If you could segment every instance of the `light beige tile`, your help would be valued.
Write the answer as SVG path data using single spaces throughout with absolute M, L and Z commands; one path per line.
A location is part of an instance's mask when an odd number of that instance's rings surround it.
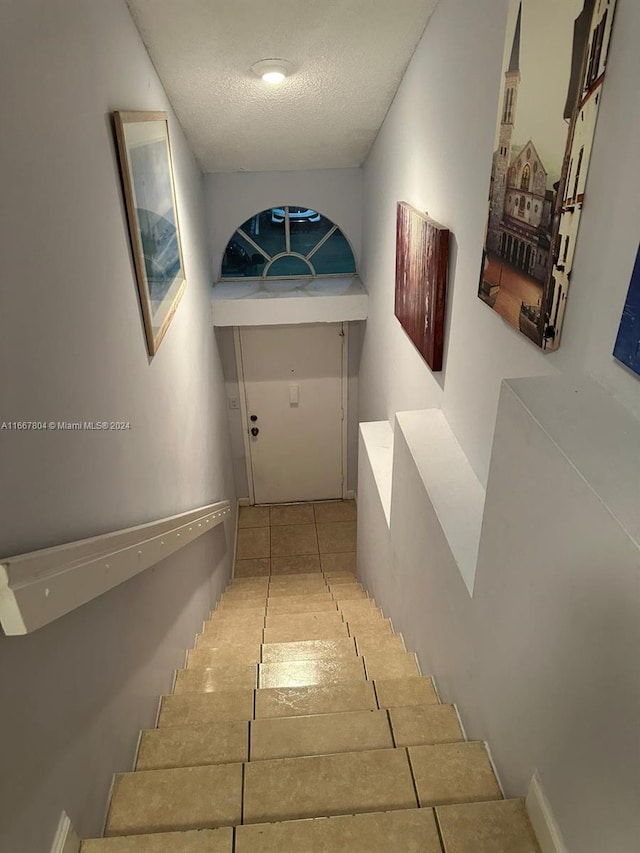
M 375 710 L 377 706 L 372 683 L 364 681 L 354 681 L 331 685 L 320 685 L 297 688 L 258 689 L 255 696 L 256 719 L 316 714 L 323 714 L 362 710 Z
M 284 525 L 271 528 L 271 555 L 276 556 L 310 555 L 318 553 L 318 544 L 315 524 L 302 524 L 300 525 Z
M 322 570 L 329 573 L 340 572 L 344 571 L 355 575 L 357 568 L 357 563 L 356 552 L 355 549 L 349 552 L 326 554 L 321 554 L 320 558 Z
M 516 853 L 541 853 L 537 843 L 524 806 L 521 800 L 500 801 L 438 807 L 437 812 L 440 826 L 447 853 Z
M 330 598 L 322 600 L 302 600 L 297 597 L 292 600 L 286 599 L 274 599 L 267 609 L 267 615 L 283 614 L 322 613 L 339 613 L 335 602 Z
M 236 559 L 241 560 L 270 557 L 270 527 L 254 527 L 252 528 L 242 528 L 238 530 Z
M 357 653 L 360 655 L 371 655 L 382 651 L 387 652 L 394 652 L 403 655 L 406 651 L 402 634 L 383 633 L 365 634 L 356 634 L 356 641 Z
M 303 504 L 275 505 L 271 507 L 270 522 L 272 526 L 307 524 L 315 524 L 315 519 L 312 503 Z
M 331 598 L 328 587 L 323 581 L 305 581 L 300 583 L 293 583 L 286 586 L 276 585 L 272 585 L 269 590 L 269 600 L 273 601 L 279 598 L 287 598 L 305 596 L 313 596 L 324 595 L 325 598 Z
M 254 695 L 253 690 L 233 690 L 204 694 L 186 694 L 165 696 L 162 698 L 158 726 L 162 727 L 195 725 L 228 721 L 249 720 L 253 717 Z
M 374 600 L 369 598 L 364 599 L 341 601 L 339 603 L 339 609 L 344 615 L 345 620 L 360 617 L 382 619 L 383 615 L 382 610 L 376 606 Z
M 357 514 L 355 500 L 345 500 L 343 501 L 336 501 L 320 502 L 314 503 L 315 519 L 317 523 L 325 523 L 351 521 L 355 521 Z
M 317 524 L 318 540 L 321 554 L 328 553 L 351 552 L 355 551 L 357 538 L 356 525 L 356 521 L 344 521 L 322 524 Z
M 416 807 L 416 799 L 405 750 L 385 749 L 325 756 L 318 756 L 250 762 L 245 768 L 244 823 L 251 823 L 345 813 L 355 813 Z
M 274 578 L 292 575 L 308 574 L 314 572 L 318 575 L 322 576 L 320 569 L 320 559 L 318 554 L 308 554 L 306 555 L 282 556 L 274 556 L 271 561 L 272 569 L 272 574 Z
M 332 684 L 366 678 L 362 664 L 362 659 L 355 657 L 351 659 L 347 658 L 280 662 L 260 664 L 259 669 L 258 683 L 260 688 L 289 687 L 298 687 L 312 685 Z
M 427 676 L 396 679 L 375 679 L 375 688 L 380 708 L 389 708 L 418 705 L 434 704 L 439 702 L 438 697 L 431 678 Z
M 183 693 L 179 695 L 163 696 L 160 706 L 160 713 L 157 725 L 161 728 L 167 726 L 191 726 L 209 723 L 217 723 L 235 720 L 250 720 L 253 716 L 253 690 L 225 690 L 215 693 Z
M 219 601 L 214 612 L 244 610 L 255 611 L 256 616 L 259 610 L 263 611 L 266 604 L 266 594 L 257 598 L 253 596 L 249 598 L 224 598 Z
M 337 609 L 336 603 L 328 591 L 324 591 L 320 588 L 306 592 L 299 590 L 294 590 L 292 595 L 278 594 L 269 596 L 267 603 L 270 608 L 276 607 L 297 605 L 298 604 L 311 604 L 315 603 L 324 604 L 328 603 L 332 605 L 334 609 Z
M 239 506 L 238 525 L 239 528 L 263 527 L 268 527 L 270 523 L 270 510 L 269 506 Z
M 264 632 L 264 643 L 299 642 L 297 641 L 332 639 L 348 636 L 346 625 L 340 622 L 330 625 L 324 623 L 300 625 L 279 625 L 273 628 L 266 628 Z
M 81 853 L 232 853 L 233 841 L 233 828 L 223 827 L 212 830 L 192 830 L 181 832 L 168 832 L 153 834 L 84 840 L 81 845 Z
M 326 588 L 326 580 L 324 576 L 321 572 L 309 571 L 311 572 L 300 572 L 293 575 L 292 574 L 272 575 L 270 582 L 270 591 L 276 589 L 286 589 L 290 587 L 303 586 L 306 584 L 311 585 L 316 585 L 320 584 Z
M 313 629 L 321 626 L 326 627 L 345 627 L 340 615 L 337 610 L 334 612 L 330 611 L 295 614 L 275 614 L 267 613 L 266 622 L 267 628 Z M 270 642 L 266 638 L 264 642 Z
M 248 744 L 249 726 L 248 722 L 236 721 L 194 726 L 161 728 L 142 732 L 135 771 L 239 762 L 248 761 Z
M 432 704 L 420 706 L 413 706 L 390 709 L 389 713 L 396 746 L 408 746 L 413 745 L 446 743 L 464 741 L 464 737 L 455 708 L 451 705 Z
M 239 559 L 236 560 L 234 572 L 234 580 L 264 576 L 268 576 L 270 573 L 271 562 L 269 558 Z
M 393 633 L 391 623 L 389 619 L 383 619 L 378 612 L 372 616 L 352 616 L 347 620 L 350 636 L 369 637 L 374 637 L 382 634 L 389 635 Z
M 182 829 L 213 828 L 219 826 L 231 826 L 241 821 L 242 771 L 241 763 L 175 769 L 143 771 L 116 776 L 105 834 L 107 836 L 158 832 Z
M 310 755 L 317 755 L 389 748 L 394 746 L 386 711 L 360 711 L 310 716 L 299 716 L 257 720 L 251 723 L 251 761 Z
M 353 639 L 342 638 L 338 639 L 287 643 L 266 644 L 262 645 L 262 663 L 268 663 L 299 660 L 314 660 L 326 658 L 355 658 L 355 644 Z
M 338 816 L 264 824 L 245 825 L 237 828 L 235 853 L 328 853 L 341 850 L 353 853 L 442 853 L 433 813 L 430 809 L 411 809 Z
M 238 646 L 228 645 L 209 648 L 197 648 L 188 651 L 187 669 L 210 668 L 219 665 L 246 664 L 256 664 L 260 662 L 260 643 L 253 643 L 248 645 Z
M 268 588 L 269 582 L 269 577 L 265 576 L 249 576 L 245 577 L 232 577 L 229 581 L 228 588 L 237 589 L 264 589 Z M 267 558 L 262 558 L 258 560 L 248 560 L 243 562 L 251 563 L 255 562 L 260 563 L 264 562 Z
M 201 634 L 196 639 L 196 648 L 215 648 L 224 645 L 231 645 L 237 641 L 261 643 L 263 639 L 263 624 L 257 623 L 254 625 L 244 623 L 239 626 L 233 624 L 215 625 L 208 623 Z
M 253 601 L 258 603 L 255 606 L 259 607 L 266 600 L 268 589 L 266 585 L 261 589 L 257 589 L 227 588 L 221 597 L 220 601 L 224 602 L 237 601 Z
M 367 592 L 364 590 L 355 586 L 347 585 L 336 585 L 329 588 L 333 599 L 341 602 L 345 601 L 366 599 L 364 600 L 369 600 Z
M 408 751 L 421 807 L 429 806 L 501 799 L 502 796 L 484 745 L 478 742 L 466 742 L 457 744 L 410 746 Z
M 256 685 L 256 665 L 238 664 L 229 665 L 221 664 L 214 667 L 205 669 L 183 669 L 177 671 L 173 694 L 190 693 L 201 693 L 232 690 L 253 689 Z
M 221 626 L 231 626 L 235 624 L 239 629 L 241 625 L 256 625 L 264 622 L 266 607 L 252 608 L 247 608 L 235 609 L 223 608 L 214 610 L 205 624 L 205 631 L 210 627 Z
M 405 678 L 420 675 L 415 654 L 406 652 L 387 651 L 379 651 L 364 656 L 365 667 L 368 680 L 379 679 Z

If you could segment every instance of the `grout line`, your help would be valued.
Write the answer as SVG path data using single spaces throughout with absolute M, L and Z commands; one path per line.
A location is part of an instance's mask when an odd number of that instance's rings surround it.
M 391 718 L 390 713 L 390 709 L 385 709 L 388 723 L 394 748 L 398 748 Z
M 241 766 L 241 785 L 240 820 L 241 826 L 244 822 L 244 810 L 245 788 L 245 762 L 243 762 Z
M 253 721 L 247 721 L 247 739 L 248 737 L 247 746 L 247 762 L 251 761 L 251 746 L 252 724 Z M 253 695 L 255 696 L 255 691 Z M 255 704 L 255 697 L 254 701 Z
M 373 685 L 374 693 L 374 695 L 378 709 L 381 710 L 387 710 L 383 708 L 382 708 L 378 694 L 376 682 L 376 680 L 372 680 L 370 683 Z
M 406 753 L 411 775 L 418 808 L 421 808 L 417 785 L 409 751 L 409 747 L 404 747 Z
M 234 851 L 236 850 L 236 826 L 232 824 L 231 830 L 232 828 L 232 841 L 231 850 Z
M 438 808 L 433 806 L 434 819 L 436 826 L 437 831 L 440 845 L 443 853 L 447 853 L 446 850 L 445 843 L 440 824 L 439 819 Z

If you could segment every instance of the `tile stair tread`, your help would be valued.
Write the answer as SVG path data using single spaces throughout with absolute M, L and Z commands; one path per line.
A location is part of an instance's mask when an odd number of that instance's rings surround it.
M 360 679 L 365 680 L 365 671 L 362 658 L 357 658 L 354 654 L 354 658 L 330 658 L 314 660 L 301 660 L 260 664 L 258 668 L 258 687 L 261 689 L 305 686 L 319 684 L 330 684 Z
M 81 843 L 80 853 L 232 853 L 234 831 L 230 826 L 211 830 L 192 830 L 154 834 L 135 835 L 88 839 Z
M 249 720 L 253 717 L 254 709 L 254 689 L 230 690 L 207 693 L 187 693 L 162 697 L 158 724 L 159 728 L 230 721 L 242 721 Z
M 377 750 L 305 757 L 263 760 L 245 765 L 245 773 L 243 823 L 260 823 L 269 821 L 408 808 L 414 808 L 417 804 L 410 768 L 405 750 L 392 748 Z
M 416 660 L 355 576 L 355 553 L 341 550 L 356 525 L 350 521 L 328 519 L 320 535 L 320 554 L 245 559 L 242 577 L 232 578 L 189 654 L 186 668 L 177 672 L 174 694 L 162 698 L 157 729 L 142 732 L 135 773 L 117 775 L 104 839 L 89 839 L 80 853 L 299 853 L 328 853 L 347 847 L 351 853 L 442 853 L 434 815 L 438 815 L 445 853 L 540 853 L 521 801 L 504 801 L 484 744 L 465 740 L 454 706 L 440 704 L 431 678 L 420 675 Z M 273 538 L 273 530 L 242 527 L 244 543 Z M 282 527 L 302 525 L 301 508 L 281 513 Z M 279 540 L 305 532 L 279 529 Z
M 432 809 L 405 809 L 386 812 L 376 812 L 257 824 L 247 824 L 237 828 L 235 853 L 329 853 L 333 851 L 347 851 L 353 853 L 442 853 Z
M 249 760 L 249 721 L 236 721 L 210 724 L 160 728 L 142 732 L 136 764 L 136 771 L 228 763 L 241 763 Z
M 536 840 L 522 800 L 508 800 L 445 806 L 441 806 L 436 809 L 439 824 L 446 850 L 451 850 L 457 853 L 540 853 L 540 848 Z
M 242 791 L 243 763 L 160 770 L 148 770 L 116 775 L 105 832 L 105 836 L 149 833 L 187 829 L 201 829 L 235 825 L 242 821 Z
M 515 799 L 479 803 L 388 811 L 253 824 L 236 825 L 234 849 L 232 827 L 214 829 L 89 839 L 82 842 L 80 853 L 233 853 L 325 853 L 332 853 L 345 850 L 356 853 L 442 853 L 433 813 L 438 815 L 438 823 L 447 851 L 458 853 L 541 853 L 522 802 Z
M 298 757 L 390 748 L 395 746 L 392 735 L 387 711 L 364 710 L 322 715 L 310 715 L 254 720 L 250 728 L 250 753 L 251 761 L 290 757 Z

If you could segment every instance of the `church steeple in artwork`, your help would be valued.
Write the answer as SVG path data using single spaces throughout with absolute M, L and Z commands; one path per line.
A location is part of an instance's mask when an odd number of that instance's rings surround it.
M 499 228 L 503 217 L 508 171 L 510 165 L 513 130 L 516 114 L 520 79 L 520 48 L 522 7 L 520 3 L 515 30 L 510 60 L 505 75 L 505 80 L 501 122 L 498 145 L 495 157 L 488 241 L 490 249 L 496 253 L 499 248 Z

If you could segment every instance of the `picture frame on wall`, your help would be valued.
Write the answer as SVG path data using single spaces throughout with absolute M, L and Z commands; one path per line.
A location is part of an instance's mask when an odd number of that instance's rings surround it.
M 155 355 L 174 315 L 186 285 L 175 191 L 167 112 L 115 111 L 114 118 L 117 142 L 132 251 L 149 355 Z
M 551 351 L 558 348 L 565 311 L 595 131 L 602 93 L 617 0 L 509 0 L 502 81 L 492 166 L 488 216 L 478 297 L 512 326 L 543 349 Z
M 615 358 L 640 377 L 640 246 L 638 250 L 622 315 L 613 354 Z
M 396 249 L 395 315 L 406 332 L 432 371 L 442 371 L 449 249 L 449 230 L 405 202 L 398 202 L 397 206 Z

